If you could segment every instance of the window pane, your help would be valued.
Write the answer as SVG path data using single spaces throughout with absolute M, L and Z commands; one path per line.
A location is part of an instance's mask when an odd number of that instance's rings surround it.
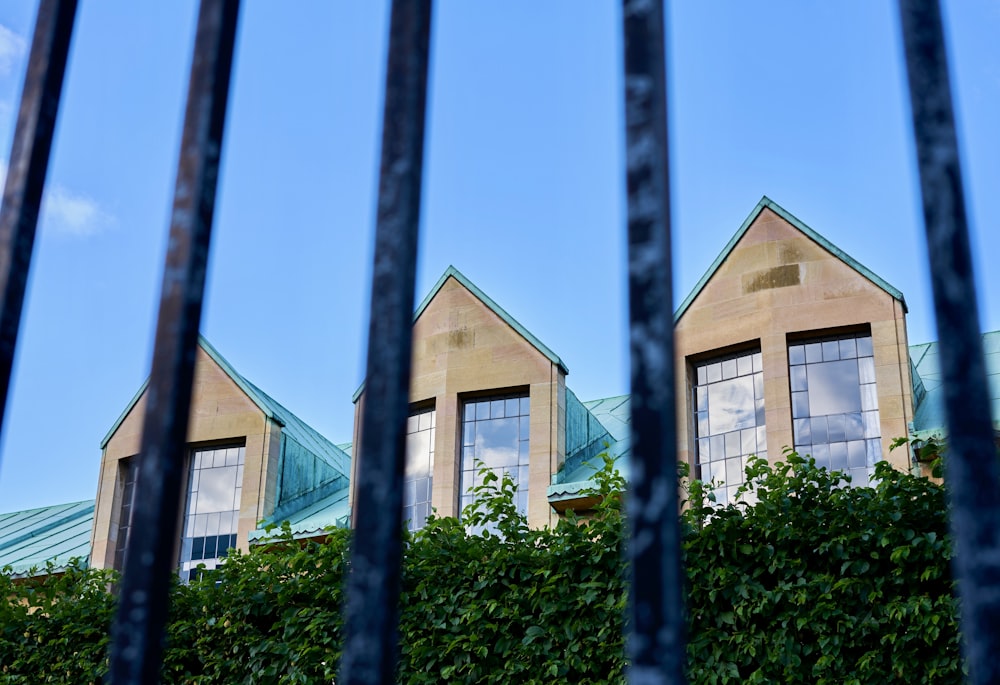
M 752 377 L 745 376 L 709 385 L 709 427 L 712 434 L 722 433 L 755 426 L 755 411 L 753 381 Z
M 499 477 L 508 472 L 518 486 L 518 499 L 527 504 L 527 471 L 530 430 L 530 402 L 528 396 L 502 396 L 467 403 L 463 415 L 463 439 L 466 445 L 463 449 L 463 470 L 461 474 L 460 492 L 467 493 L 472 486 L 480 483 L 481 477 L 474 471 L 471 463 L 473 459 L 479 460 L 484 467 L 492 471 Z M 478 407 L 474 414 L 468 408 L 473 404 Z M 489 409 L 485 412 L 478 410 L 484 406 Z M 467 496 L 463 494 L 463 501 L 468 503 Z M 524 477 L 522 482 L 522 467 Z
M 834 414 L 861 410 L 861 406 L 858 371 L 858 364 L 854 359 L 816 364 L 807 365 L 809 406 L 811 416 Z
M 823 361 L 822 352 L 822 347 L 820 343 L 815 343 L 811 344 L 805 345 L 806 362 L 810 364 Z
M 805 353 L 803 345 L 793 345 L 789 347 L 789 365 L 800 365 L 805 363 Z
M 830 445 L 830 466 L 831 470 L 847 471 L 848 467 L 848 447 L 846 442 L 837 442 Z
M 750 352 L 695 363 L 692 375 L 694 382 L 692 416 L 697 428 L 695 463 L 699 465 L 700 478 L 705 482 L 725 482 L 726 486 L 714 490 L 717 500 L 725 503 L 743 481 L 745 457 L 763 450 L 764 420 L 763 380 L 759 351 Z
M 489 401 L 481 402 L 476 404 L 476 421 L 490 419 L 489 408 Z
M 747 356 L 742 356 L 737 359 L 738 373 L 741 376 L 753 374 L 753 367 L 752 358 Z
M 180 561 L 181 577 L 186 580 L 191 577 L 190 571 L 201 561 L 212 568 L 216 567 L 218 558 L 236 543 L 245 455 L 245 447 L 238 446 L 196 450 L 192 455 L 188 483 Z
M 790 368 L 790 384 L 792 392 L 799 391 L 806 391 L 808 386 L 807 381 L 806 366 L 794 366 Z
M 857 345 L 856 340 L 852 338 L 844 339 L 839 341 L 840 357 L 842 359 L 849 359 L 857 357 Z
M 792 393 L 792 412 L 795 448 L 813 456 L 819 466 L 850 472 L 853 485 L 867 484 L 874 465 L 881 456 L 880 433 L 874 363 L 870 335 L 840 335 L 789 346 L 789 382 Z
M 837 442 L 843 442 L 847 440 L 846 429 L 846 416 L 842 414 L 827 417 L 829 436 L 830 443 Z
M 724 380 L 728 380 L 737 376 L 738 367 L 736 359 L 730 359 L 722 362 L 722 376 Z
M 792 414 L 793 418 L 803 418 L 809 416 L 809 400 L 807 392 L 792 392 Z
M 418 410 L 411 415 L 408 424 L 404 478 L 404 506 L 403 519 L 410 531 L 420 530 L 425 524 L 430 505 L 430 493 L 432 489 L 432 482 L 436 412 L 434 408 Z M 469 424 L 473 429 L 463 431 L 462 464 L 463 469 L 471 469 L 476 436 L 473 424 Z

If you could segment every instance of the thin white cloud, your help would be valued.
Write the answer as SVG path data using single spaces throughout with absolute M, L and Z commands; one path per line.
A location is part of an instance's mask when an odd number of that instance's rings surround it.
M 10 74 L 14 67 L 26 51 L 27 45 L 26 39 L 19 35 L 0 23 L 0 76 L 6 76 Z
M 113 217 L 107 212 L 90 196 L 67 188 L 59 183 L 48 183 L 46 187 L 38 224 L 40 230 L 50 231 L 54 234 L 83 238 L 93 236 L 102 232 L 113 223 Z M 0 160 L 0 189 L 5 186 L 7 171 L 7 160 Z
M 95 235 L 101 232 L 110 224 L 111 218 L 93 199 L 86 195 L 72 191 L 58 184 L 55 184 L 46 190 L 40 220 L 42 226 L 61 234 L 83 237 Z

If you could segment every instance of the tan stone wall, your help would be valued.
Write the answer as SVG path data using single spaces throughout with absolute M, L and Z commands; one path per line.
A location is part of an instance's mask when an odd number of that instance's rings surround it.
M 883 455 L 899 468 L 909 469 L 908 457 L 901 451 L 889 453 L 891 439 L 907 435 L 907 424 L 913 417 L 905 318 L 901 303 L 769 209 L 763 210 L 676 325 L 678 371 L 677 382 L 679 425 L 678 446 L 679 458 L 693 464 L 693 421 L 690 405 L 691 387 L 689 361 L 709 352 L 711 357 L 742 346 L 761 347 L 763 365 L 768 454 L 772 462 L 780 457 L 782 447 L 793 443 L 787 348 L 789 335 L 870 327 L 874 348 Z
M 273 511 L 280 444 L 280 427 L 268 418 L 200 347 L 197 353 L 192 405 L 187 440 L 191 446 L 228 443 L 245 445 L 245 464 L 237 546 L 245 551 L 248 547 L 247 536 L 259 520 Z M 93 528 L 91 564 L 99 568 L 112 566 L 119 522 L 120 486 L 118 482 L 118 461 L 139 453 L 146 400 L 144 393 L 120 425 L 103 450 Z M 181 487 L 186 490 L 186 478 Z
M 433 474 L 432 505 L 440 516 L 458 515 L 460 464 L 461 403 L 465 397 L 527 389 L 531 404 L 528 521 L 533 528 L 553 524 L 557 518 L 548 503 L 546 493 L 552 475 L 564 459 L 565 377 L 561 370 L 456 280 L 450 277 L 414 323 L 411 402 L 434 401 L 436 412 L 435 450 Z M 354 456 L 360 454 L 359 417 L 363 396 L 356 405 Z

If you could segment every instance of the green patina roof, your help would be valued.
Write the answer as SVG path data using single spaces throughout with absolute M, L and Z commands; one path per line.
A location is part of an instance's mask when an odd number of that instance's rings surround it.
M 630 430 L 631 413 L 630 408 L 630 395 L 623 395 L 581 403 L 607 430 L 609 438 L 607 452 L 614 460 L 616 469 L 627 479 L 629 472 L 629 460 L 631 439 Z M 547 489 L 547 498 L 549 502 L 577 499 L 583 491 L 596 489 L 597 484 L 593 479 L 594 473 L 604 465 L 596 458 L 583 463 L 573 464 L 569 463 L 553 477 L 553 482 Z
M 681 318 L 727 258 L 763 210 L 769 209 L 785 220 L 823 248 L 903 304 L 905 312 L 907 308 L 903 294 L 897 289 L 832 243 L 768 197 L 764 196 L 684 300 L 674 314 L 675 323 Z
M 84 564 L 88 563 L 95 502 L 91 500 L 0 514 L 0 568 L 9 566 L 15 576 L 29 576 L 48 572 L 46 565 L 51 562 L 53 573 L 65 570 L 72 559 L 80 559 Z
M 942 381 L 938 348 L 939 342 L 932 342 L 910 346 L 909 351 L 913 368 L 924 390 L 923 396 L 916 402 L 913 428 L 915 435 L 944 434 L 946 425 Z M 1000 431 L 1000 330 L 983 334 L 983 348 L 994 428 Z
M 457 269 L 453 266 L 449 266 L 417 308 L 414 315 L 414 321 L 416 321 L 441 289 L 449 278 L 453 278 L 469 291 L 516 332 L 533 346 L 567 375 L 568 368 L 558 355 L 545 345 L 532 333 L 481 290 Z M 352 396 L 352 401 L 357 401 L 364 389 L 363 383 Z
M 341 527 L 347 527 L 350 511 L 348 503 L 348 489 L 346 487 L 334 493 L 296 511 L 287 512 L 279 521 L 275 519 L 267 521 L 249 534 L 249 541 L 254 542 L 263 542 L 273 537 L 264 527 L 270 524 L 278 524 L 284 521 L 288 521 L 293 538 L 298 539 L 313 537 L 322 533 L 329 528 Z
M 314 429 L 237 372 L 232 366 L 203 336 L 199 336 L 199 345 L 219 367 L 267 417 L 281 425 L 283 432 L 345 476 L 350 475 L 350 457 Z M 149 383 L 148 378 L 102 440 L 100 447 L 104 448 L 145 391 Z

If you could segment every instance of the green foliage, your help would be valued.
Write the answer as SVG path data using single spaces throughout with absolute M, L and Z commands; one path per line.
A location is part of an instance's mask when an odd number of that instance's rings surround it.
M 0 601 L 0 682 L 19 685 L 33 685 L 37 683 L 99 683 L 105 670 L 104 657 L 109 644 L 108 629 L 115 604 L 106 589 L 113 576 L 106 572 L 89 570 L 72 564 L 63 574 L 53 574 L 51 565 L 47 575 L 15 583 L 8 573 L 0 573 L 0 597 L 6 597 L 9 601 Z
M 762 682 L 875 683 L 887 680 L 951 683 L 961 679 L 942 490 L 936 484 L 879 466 L 874 488 L 845 488 L 842 474 L 830 474 L 792 452 L 780 463 L 751 462 L 747 480 L 757 502 L 720 507 L 697 480 L 688 484 L 688 508 L 682 516 L 689 619 L 689 678 L 692 683 Z M 463 513 L 463 520 L 433 517 L 424 529 L 406 538 L 401 604 L 399 683 L 621 683 L 625 667 L 622 627 L 626 596 L 621 495 L 624 483 L 608 459 L 596 479 L 599 504 L 581 517 L 570 512 L 554 529 L 531 530 L 516 509 L 513 481 L 485 472 L 474 504 Z M 341 647 L 341 602 L 349 539 L 345 531 L 332 531 L 324 542 L 293 540 L 286 527 L 276 543 L 231 556 L 223 567 L 190 586 L 174 586 L 164 676 L 165 683 L 328 683 L 333 681 Z M 9 600 L 0 604 L 0 683 L 98 683 L 106 669 L 107 634 L 113 608 L 110 573 L 76 569 L 27 582 L 0 573 L 0 589 Z
M 692 508 L 683 518 L 698 533 L 686 535 L 685 546 L 690 610 L 689 661 L 692 682 L 878 683 L 889 680 L 943 683 L 961 683 L 956 617 L 949 566 L 950 553 L 943 488 L 927 480 L 895 471 L 886 463 L 877 464 L 874 487 L 848 488 L 845 475 L 817 468 L 814 461 L 786 451 L 784 461 L 771 465 L 757 459 L 748 466 L 746 491 L 755 493 L 755 504 Z
M 894 438 L 890 446 L 890 451 L 903 447 L 912 450 L 913 458 L 919 463 L 927 466 L 934 478 L 944 478 L 944 457 L 946 449 L 946 444 L 942 438 L 935 436 L 924 438 L 907 437 Z

